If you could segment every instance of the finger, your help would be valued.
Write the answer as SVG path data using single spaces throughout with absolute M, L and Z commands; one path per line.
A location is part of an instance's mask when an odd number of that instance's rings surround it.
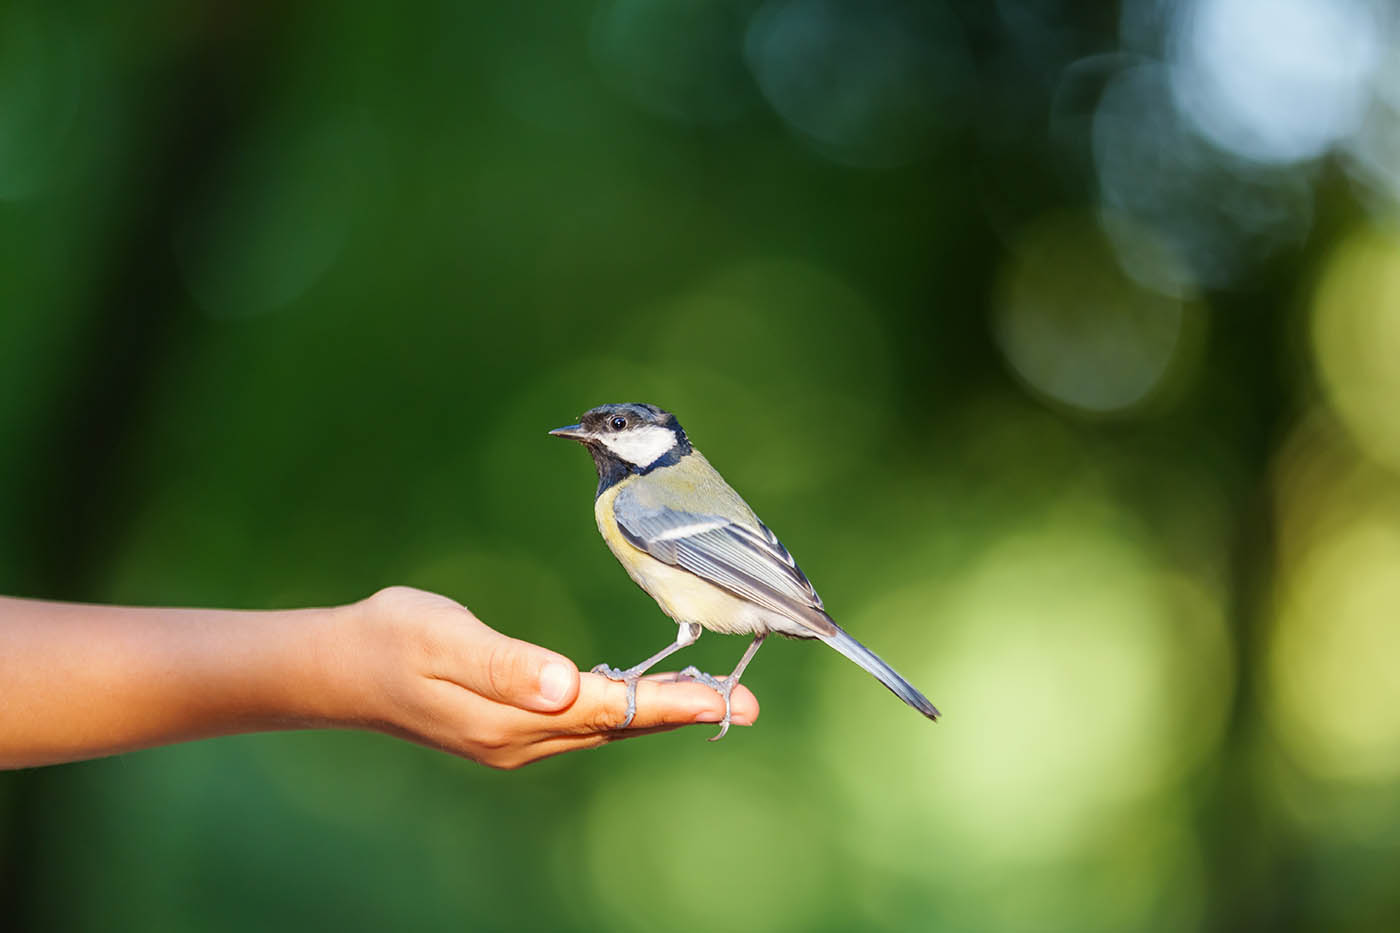
M 682 728 L 687 724 L 673 724 L 665 726 L 645 729 L 630 729 L 612 732 L 571 735 L 558 735 L 535 742 L 522 752 L 522 759 L 518 764 L 523 765 L 568 752 L 596 748 L 615 741 L 669 732 Z
M 712 688 L 691 682 L 669 680 L 670 674 L 645 678 L 637 685 L 636 714 L 624 732 L 673 727 L 701 722 L 717 722 L 724 716 L 724 701 Z M 555 731 L 575 735 L 618 732 L 625 718 L 627 689 L 625 684 L 592 673 L 581 675 L 578 700 L 571 707 L 555 716 Z M 732 722 L 736 725 L 750 725 L 757 719 L 759 708 L 757 700 L 747 688 L 740 686 L 735 688 L 731 698 Z
M 571 749 L 592 747 L 614 739 L 671 730 L 694 722 L 685 720 L 660 726 L 613 731 L 613 727 L 623 717 L 625 700 L 614 710 L 606 703 L 588 713 L 581 707 L 560 713 L 540 713 L 495 703 L 445 680 L 435 680 L 427 694 L 431 702 L 428 726 L 399 733 L 422 743 L 497 765 L 518 766 L 543 756 L 537 749 L 547 745 L 550 755 Z M 590 715 L 598 717 L 598 728 L 582 728 L 579 723 Z
M 724 699 L 717 691 L 703 684 L 682 677 L 674 671 L 647 675 L 643 680 L 666 684 L 687 685 L 700 688 L 708 693 L 709 707 L 700 713 L 695 721 L 700 723 L 721 721 L 724 713 Z M 743 684 L 736 686 L 731 695 L 731 722 L 736 725 L 751 725 L 757 720 L 760 709 L 755 695 Z
M 439 621 L 440 643 L 434 657 L 433 676 L 452 682 L 490 700 L 526 710 L 550 712 L 566 708 L 573 704 L 579 692 L 579 673 L 575 664 L 566 657 L 537 645 L 503 635 L 487 626 L 464 608 Z

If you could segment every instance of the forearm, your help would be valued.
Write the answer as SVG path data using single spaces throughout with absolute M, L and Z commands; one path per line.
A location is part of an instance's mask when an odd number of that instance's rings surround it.
M 0 597 L 0 767 L 23 767 L 106 755 L 177 741 L 241 732 L 335 724 L 341 712 L 336 689 L 347 661 L 335 651 L 334 631 L 340 610 L 314 609 L 263 612 L 115 607 L 41 602 Z
M 372 728 L 504 769 L 628 736 L 720 720 L 726 704 L 710 687 L 666 679 L 638 685 L 636 718 L 624 727 L 627 689 L 594 673 L 582 675 L 567 657 L 496 632 L 459 603 L 437 594 L 391 586 L 364 600 L 337 608 L 259 612 L 111 607 L 0 598 L 0 768 L 26 767 L 115 754 L 161 744 L 235 733 L 322 726 Z M 751 723 L 758 712 L 753 696 L 743 688 L 734 695 L 735 722 Z

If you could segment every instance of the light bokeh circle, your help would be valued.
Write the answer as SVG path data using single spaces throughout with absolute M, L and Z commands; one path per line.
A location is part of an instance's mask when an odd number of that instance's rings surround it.
M 1370 97 L 1371 77 L 1378 64 L 1383 40 L 1376 4 L 1368 0 L 1194 0 L 1176 7 L 1172 40 L 1172 86 L 1179 105 L 1215 144 L 1242 157 L 1266 163 L 1285 163 L 1317 157 L 1355 131 L 1364 121 Z
M 1268 656 L 1268 700 L 1277 735 L 1296 761 L 1315 776 L 1346 781 L 1393 781 L 1400 778 L 1400 677 L 1395 669 L 1400 647 L 1400 524 L 1380 517 L 1361 517 L 1318 543 L 1294 573 L 1284 580 L 1279 599 L 1280 606 Z
M 1202 762 L 1218 742 L 1232 690 L 1230 645 L 1220 595 L 1159 568 L 1124 517 L 1102 500 L 1074 497 L 989 549 L 957 580 L 935 586 L 913 580 L 859 611 L 848 625 L 939 705 L 946 717 L 932 728 L 901 709 L 884 691 L 852 684 L 824 699 L 834 724 L 873 748 L 895 768 L 883 792 L 869 796 L 869 804 L 907 833 L 929 833 L 1002 863 L 1051 858 L 1093 844 L 1107 814 L 1160 791 Z M 856 788 L 875 779 L 861 776 L 858 748 L 832 765 Z M 906 772 L 939 776 L 927 785 L 899 779 Z
M 1400 471 L 1400 363 L 1400 258 L 1400 235 L 1370 228 L 1352 234 L 1334 251 L 1326 266 L 1312 307 L 1312 341 L 1322 385 L 1330 404 L 1368 454 Z
M 1015 374 L 1036 393 L 1065 406 L 1100 415 L 1128 410 L 1147 401 L 1164 381 L 1179 355 L 1190 307 L 1185 299 L 1144 288 L 1125 274 L 1099 227 L 1088 217 L 1066 214 L 1044 217 L 1023 231 L 999 277 L 993 308 L 994 337 Z M 1132 236 L 1142 245 L 1138 255 L 1162 252 L 1148 232 L 1121 217 L 1120 238 Z

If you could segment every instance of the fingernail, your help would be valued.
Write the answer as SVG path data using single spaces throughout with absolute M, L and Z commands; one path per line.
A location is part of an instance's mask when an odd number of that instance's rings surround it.
M 571 686 L 572 674 L 568 667 L 558 662 L 549 662 L 541 671 L 539 678 L 539 692 L 541 697 L 545 702 L 556 705 L 563 702 Z

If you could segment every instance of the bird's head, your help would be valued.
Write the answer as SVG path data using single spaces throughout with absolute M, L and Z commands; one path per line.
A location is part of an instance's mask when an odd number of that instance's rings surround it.
M 621 403 L 598 406 L 584 413 L 578 423 L 549 431 L 551 435 L 576 440 L 588 447 L 602 472 L 608 461 L 613 461 L 633 472 L 644 472 L 663 461 L 672 462 L 692 450 L 686 434 L 673 414 L 653 405 L 641 403 Z

